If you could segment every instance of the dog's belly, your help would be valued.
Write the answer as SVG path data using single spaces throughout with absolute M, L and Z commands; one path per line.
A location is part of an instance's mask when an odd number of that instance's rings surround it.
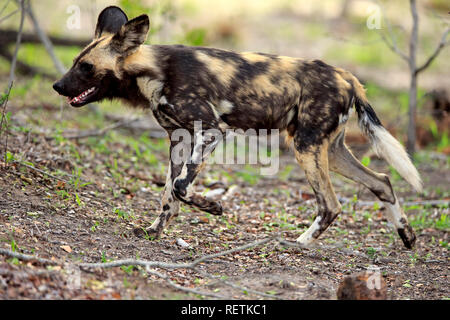
M 220 115 L 220 119 L 229 127 L 235 129 L 241 129 L 245 130 L 252 129 L 258 130 L 265 129 L 269 130 L 272 129 L 277 129 L 284 130 L 293 117 L 294 116 L 295 104 L 283 106 L 273 106 L 258 104 L 253 104 L 249 105 L 238 105 L 229 113 Z

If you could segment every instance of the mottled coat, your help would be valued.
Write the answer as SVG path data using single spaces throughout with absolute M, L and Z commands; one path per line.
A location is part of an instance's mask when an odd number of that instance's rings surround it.
M 411 248 L 416 238 L 400 206 L 387 176 L 373 172 L 356 160 L 344 144 L 344 129 L 353 105 L 357 112 L 361 129 L 368 135 L 376 151 L 392 165 L 418 190 L 421 186 L 420 177 L 402 147 L 383 127 L 366 98 L 364 88 L 351 73 L 318 60 L 310 60 L 250 52 L 241 53 L 211 48 L 174 45 L 144 45 L 150 23 L 146 14 L 130 20 L 119 7 L 107 7 L 99 16 L 94 39 L 78 56 L 69 72 L 54 85 L 55 90 L 68 98 L 72 106 L 79 107 L 91 102 L 106 99 L 120 99 L 133 106 L 150 109 L 159 123 L 171 134 L 174 130 L 183 128 L 194 134 L 194 121 L 202 121 L 203 129 L 217 129 L 224 133 L 227 128 L 252 129 L 279 129 L 292 139 L 297 160 L 304 170 L 317 199 L 318 215 L 309 229 L 298 238 L 299 243 L 306 245 L 318 237 L 342 211 L 333 190 L 328 171 L 333 170 L 368 187 L 387 207 L 388 215 L 406 246 Z M 185 162 L 180 164 L 170 163 L 166 186 L 162 199 L 162 213 L 147 230 L 136 230 L 137 235 L 144 233 L 154 236 L 160 236 L 166 224 L 178 212 L 179 200 L 214 214 L 222 214 L 220 203 L 209 200 L 193 192 L 192 185 L 206 158 L 218 142 L 214 137 L 201 133 L 202 137 L 191 145 L 191 157 L 199 157 L 200 163 Z M 172 141 L 171 149 L 176 146 Z

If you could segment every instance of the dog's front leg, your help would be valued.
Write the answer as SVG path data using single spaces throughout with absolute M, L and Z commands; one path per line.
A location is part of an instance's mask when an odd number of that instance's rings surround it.
M 175 163 L 171 157 L 169 167 L 166 178 L 166 181 L 161 201 L 161 212 L 160 214 L 149 228 L 145 229 L 139 228 L 134 229 L 134 232 L 137 236 L 142 237 L 147 236 L 151 238 L 159 238 L 161 235 L 164 229 L 173 217 L 177 216 L 179 211 L 179 200 L 174 197 L 173 192 L 173 181 L 180 173 L 184 163 Z M 173 145 L 171 145 L 171 150 L 173 149 Z
M 183 166 L 180 175 L 173 180 L 173 193 L 176 198 L 187 204 L 192 205 L 202 210 L 215 215 L 221 215 L 223 210 L 221 204 L 218 202 L 210 200 L 198 194 L 193 191 L 193 184 L 196 177 L 203 167 L 208 156 L 212 153 L 222 137 L 221 135 L 211 133 L 207 131 L 205 132 L 201 131 L 196 134 L 195 140 L 190 157 Z

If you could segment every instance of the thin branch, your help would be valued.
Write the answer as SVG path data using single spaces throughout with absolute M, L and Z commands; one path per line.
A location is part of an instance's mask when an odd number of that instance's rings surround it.
M 89 44 L 90 41 L 87 39 L 79 39 L 65 38 L 56 36 L 48 35 L 48 37 L 51 43 L 56 46 L 73 46 L 84 47 Z M 10 43 L 14 42 L 17 36 L 17 30 L 6 29 L 2 29 L 0 33 L 0 43 L 6 45 Z M 27 43 L 42 44 L 40 37 L 34 33 L 26 32 L 22 32 L 22 43 Z
M 18 51 L 20 47 L 23 28 L 26 6 L 26 2 L 25 0 L 21 0 L 20 2 L 21 12 L 20 22 L 18 34 L 17 33 L 16 45 L 11 64 L 11 66 L 9 78 L 9 82 L 8 87 L 11 87 L 14 80 L 15 74 L 15 70 L 18 52 Z
M 406 54 L 400 50 L 395 42 L 394 42 L 391 37 L 392 43 L 393 44 L 391 44 L 383 33 L 380 33 L 381 37 L 382 41 L 383 40 L 390 50 L 397 54 L 400 57 L 407 62 L 409 61 L 409 60 Z
M 192 267 L 194 267 L 204 261 L 214 259 L 214 258 L 230 254 L 239 251 L 245 250 L 253 247 L 257 247 L 272 241 L 277 238 L 277 235 L 275 235 L 262 240 L 261 240 L 249 243 L 245 245 L 231 249 L 217 253 L 208 255 L 205 256 L 195 260 L 192 263 Z
M 40 75 L 45 78 L 53 80 L 57 79 L 56 78 L 56 76 L 48 73 L 43 70 L 39 68 L 34 67 L 18 59 L 16 61 L 16 71 L 24 75 L 29 75 L 33 76 L 36 75 Z M 13 58 L 13 54 L 9 53 L 6 47 L 0 47 L 0 56 L 4 58 L 10 62 Z M 22 36 L 22 40 L 21 43 L 24 43 L 23 38 Z M 0 41 L 1 43 L 1 38 Z
M 8 143 L 8 123 L 6 122 L 4 131 L 3 129 L 3 124 L 5 121 L 6 109 L 12 87 L 14 81 L 16 64 L 17 60 L 18 51 L 20 47 L 25 15 L 26 1 L 24 0 L 20 0 L 21 15 L 20 22 L 16 41 L 16 45 L 14 53 L 12 58 L 7 91 L 6 91 L 5 95 L 5 99 L 2 103 L 3 105 L 1 118 L 0 123 L 0 130 L 1 128 L 0 134 L 5 131 L 6 136 L 5 143 L 5 149 L 4 153 L 5 161 L 4 161 L 6 166 L 7 160 L 6 162 Z
M 66 69 L 61 62 L 57 57 L 54 51 L 53 46 L 51 42 L 44 31 L 43 31 L 38 22 L 31 7 L 31 5 L 30 5 L 26 8 L 26 12 L 31 20 L 35 30 L 49 55 L 51 58 L 57 70 L 60 74 L 64 74 L 66 71 Z M 15 1 L 18 2 L 18 0 Z
M 382 16 L 385 17 L 384 19 L 391 41 L 390 43 L 386 36 L 382 33 L 380 33 L 381 37 L 381 39 L 385 42 L 389 49 L 398 55 L 404 60 L 408 62 L 409 59 L 407 55 L 402 51 L 398 48 L 396 38 L 389 20 L 386 15 L 383 5 L 378 1 L 377 0 L 378 5 L 381 9 L 382 13 Z
M 6 1 L 6 2 L 0 11 L 0 16 L 2 14 L 7 7 L 11 0 L 10 0 Z
M 421 72 L 427 68 L 439 54 L 442 49 L 446 46 L 450 44 L 450 42 L 446 40 L 447 36 L 450 32 L 450 27 L 448 27 L 444 32 L 438 45 L 433 53 L 421 67 L 416 68 L 415 73 L 417 74 Z
M 52 43 L 49 38 L 46 34 L 41 28 L 37 19 L 30 5 L 26 9 L 27 13 L 31 20 L 33 24 L 34 28 L 51 59 L 57 71 L 61 74 L 65 74 L 67 70 L 62 63 L 55 54 Z M 90 109 L 90 110 L 96 113 L 98 112 L 98 107 L 95 103 L 91 103 L 87 105 Z M 17 3 L 20 0 L 16 0 Z
M 10 17 L 17 13 L 18 11 L 19 13 L 19 9 L 16 10 L 10 13 L 4 17 L 0 19 L 0 23 L 1 23 L 6 20 Z

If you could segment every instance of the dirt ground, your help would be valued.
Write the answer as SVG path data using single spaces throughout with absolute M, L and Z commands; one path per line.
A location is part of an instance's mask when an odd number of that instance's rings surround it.
M 225 192 L 217 196 L 224 208 L 224 216 L 214 216 L 183 205 L 177 217 L 159 240 L 137 238 L 133 233 L 133 228 L 149 226 L 158 214 L 167 153 L 165 140 L 147 138 L 145 131 L 121 129 L 111 130 L 102 135 L 79 139 L 66 139 L 53 125 L 58 122 L 59 108 L 55 106 L 24 109 L 9 103 L 8 110 L 12 112 L 7 148 L 12 156 L 6 166 L 2 159 L 0 174 L 0 248 L 54 260 L 61 265 L 47 266 L 37 262 L 25 262 L 0 254 L 0 299 L 198 299 L 209 298 L 174 289 L 164 280 L 148 274 L 140 267 L 120 267 L 109 269 L 71 269 L 70 264 L 82 262 L 103 262 L 129 258 L 177 263 L 189 262 L 204 255 L 224 251 L 278 233 L 286 240 L 294 241 L 311 223 L 315 213 L 315 202 L 303 173 L 290 152 L 286 151 L 281 155 L 280 174 L 272 177 L 258 176 L 256 168 L 241 165 L 208 167 L 198 180 L 195 190 L 202 192 L 222 188 Z M 344 212 L 320 238 L 315 249 L 290 248 L 275 242 L 216 258 L 201 264 L 199 269 L 238 285 L 242 288 L 236 289 L 188 269 L 167 270 L 155 269 L 179 285 L 235 299 L 269 299 L 252 292 L 258 291 L 284 299 L 335 299 L 337 286 L 345 276 L 364 270 L 377 268 L 387 281 L 389 299 L 446 299 L 450 298 L 448 243 L 448 189 L 450 178 L 447 158 L 431 155 L 417 164 L 425 182 L 425 193 L 416 196 L 406 183 L 393 175 L 393 185 L 402 201 L 441 199 L 445 204 L 433 205 L 408 204 L 405 208 L 418 236 L 415 250 L 407 250 L 387 223 L 383 211 L 369 191 L 337 176 L 332 176 L 336 191 L 343 202 Z M 76 122 L 78 116 L 91 117 L 89 110 L 64 110 L 64 118 Z M 390 172 L 386 164 L 372 156 L 370 166 L 381 172 Z M 179 237 L 191 246 L 187 249 L 176 244 Z M 5 135 L 2 135 L 0 147 L 5 148 Z M 47 130 L 41 130 L 45 120 Z M 131 136 L 137 144 L 130 143 Z

